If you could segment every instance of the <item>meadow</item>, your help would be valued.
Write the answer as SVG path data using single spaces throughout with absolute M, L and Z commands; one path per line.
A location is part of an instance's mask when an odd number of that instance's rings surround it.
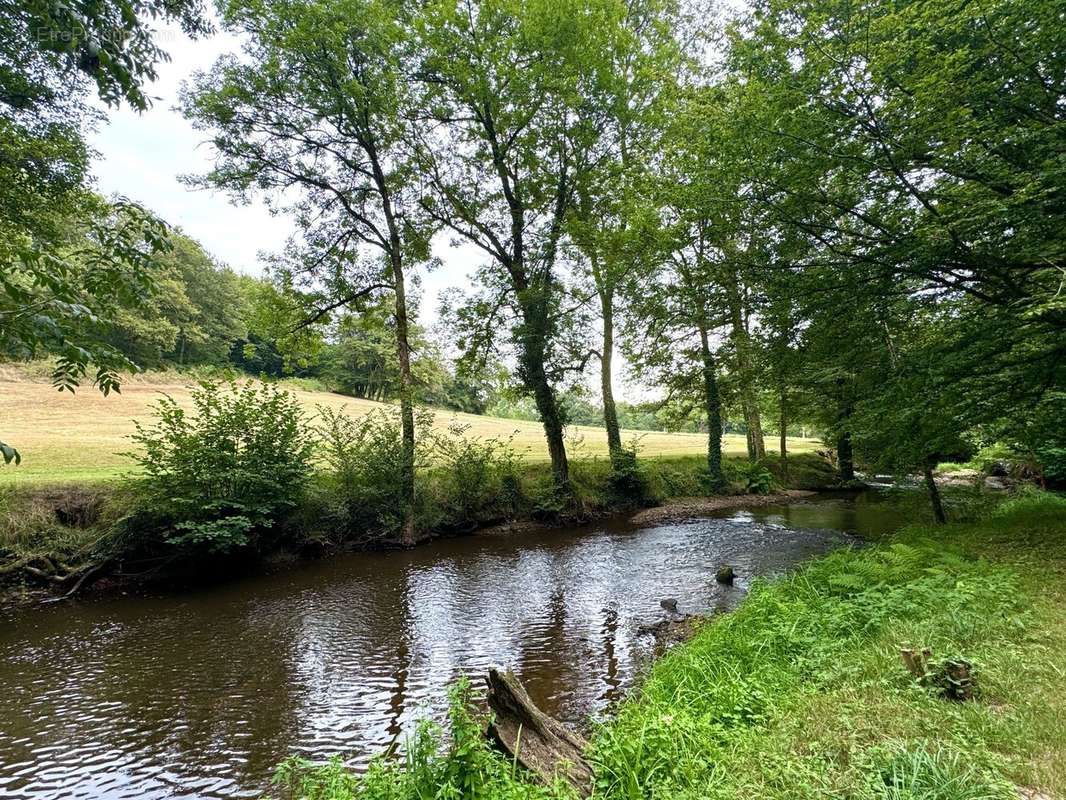
M 0 437 L 19 448 L 24 460 L 17 468 L 0 468 L 0 485 L 49 483 L 93 482 L 113 479 L 131 471 L 132 461 L 122 453 L 131 450 L 130 436 L 134 431 L 134 420 L 150 424 L 152 403 L 167 394 L 184 406 L 189 406 L 189 392 L 195 381 L 172 372 L 137 376 L 124 383 L 120 392 L 106 397 L 86 386 L 73 393 L 56 391 L 45 378 L 9 366 L 0 371 Z M 543 431 L 540 423 L 434 410 L 434 427 L 444 428 L 455 423 L 468 427 L 467 436 L 513 438 L 513 446 L 524 459 L 534 462 L 548 460 Z M 639 451 L 643 457 L 674 457 L 706 453 L 707 440 L 704 434 L 623 431 L 624 442 L 639 441 Z M 320 406 L 343 411 L 355 418 L 390 405 L 322 391 L 313 391 L 292 383 L 286 386 L 312 416 Z M 573 457 L 606 456 L 607 450 L 605 429 L 585 426 L 570 426 L 568 448 Z M 725 455 L 743 455 L 746 451 L 744 436 L 728 435 L 722 440 Z M 819 446 L 817 439 L 789 439 L 790 452 L 811 452 Z

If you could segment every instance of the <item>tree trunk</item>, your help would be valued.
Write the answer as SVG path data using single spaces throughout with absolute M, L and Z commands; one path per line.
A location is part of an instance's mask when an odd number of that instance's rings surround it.
M 566 780 L 584 798 L 592 792 L 594 778 L 593 771 L 585 756 L 589 746 L 583 738 L 537 708 L 513 673 L 491 668 L 488 674 L 486 700 L 494 715 L 486 733 L 494 743 L 520 765 L 534 774 L 543 784 L 550 785 L 560 778 Z
M 840 434 L 837 444 L 838 468 L 841 482 L 849 482 L 855 479 L 853 452 L 851 437 L 850 432 L 845 431 Z
M 761 424 L 761 414 L 757 402 L 752 402 L 751 409 L 751 420 L 749 424 L 753 441 L 754 459 L 759 460 L 764 459 L 766 454 L 764 434 Z M 752 397 L 752 401 L 756 398 Z
M 787 438 L 787 409 L 786 404 L 787 400 L 784 388 L 782 388 L 780 396 L 779 443 L 779 451 L 782 479 L 788 481 Z
M 532 394 L 545 431 L 555 487 L 562 493 L 570 493 L 568 464 L 564 439 L 564 417 L 553 388 L 548 380 L 545 363 L 545 355 L 548 339 L 549 310 L 545 302 L 529 297 L 532 290 L 518 292 L 523 318 L 522 328 L 519 332 L 520 350 L 520 375 L 526 387 Z
M 928 491 L 934 515 L 935 521 L 939 524 L 944 524 L 947 520 L 940 493 L 935 481 L 933 473 L 933 462 L 930 460 L 926 460 L 923 466 L 923 472 L 925 484 Z
M 397 247 L 391 255 L 394 289 L 397 357 L 399 366 L 401 423 L 403 444 L 403 462 L 401 472 L 402 493 L 405 503 L 400 544 L 407 547 L 415 545 L 415 477 L 414 473 L 415 445 L 415 433 L 413 387 L 410 362 L 410 350 L 404 276 L 401 253 Z
M 709 343 L 709 336 L 706 324 L 701 321 L 699 328 L 701 344 L 702 368 L 704 384 L 705 405 L 708 428 L 708 452 L 707 457 L 709 477 L 712 488 L 717 489 L 724 487 L 725 481 L 722 469 L 722 423 L 715 362 Z
M 392 272 L 396 331 L 396 343 L 400 385 L 401 432 L 403 443 L 403 462 L 401 466 L 401 491 L 404 503 L 400 544 L 408 548 L 415 544 L 415 436 L 413 384 L 410 363 L 410 350 L 403 256 L 403 243 L 400 233 L 400 228 L 393 209 L 391 191 L 372 142 L 367 147 L 367 154 L 371 160 L 374 178 L 380 197 L 389 235 L 387 252 Z
M 765 446 L 758 403 L 752 378 L 753 362 L 750 339 L 744 317 L 739 278 L 734 269 L 729 274 L 729 300 L 731 321 L 738 367 L 742 377 L 741 400 L 747 431 L 749 458 L 753 460 L 762 460 L 765 456 Z
M 845 384 L 843 378 L 837 378 L 837 385 L 840 392 L 840 403 L 838 417 L 838 430 L 840 431 L 837 443 L 838 467 L 839 475 L 841 482 L 849 482 L 855 479 L 853 450 L 851 434 L 848 430 L 848 422 L 852 412 L 852 408 L 845 395 Z
M 601 385 L 604 419 L 609 450 L 612 461 L 621 450 L 622 444 L 612 383 L 613 339 L 614 335 L 613 318 L 613 289 L 603 288 L 598 291 L 600 300 L 603 325 L 601 360 Z
M 532 394 L 544 427 L 552 468 L 554 487 L 559 494 L 569 497 L 572 493 L 564 437 L 564 417 L 546 371 L 546 355 L 552 332 L 550 319 L 551 271 L 554 262 L 557 240 L 552 238 L 540 269 L 541 277 L 532 281 L 526 268 L 525 227 L 526 208 L 515 194 L 509 167 L 503 160 L 490 116 L 485 122 L 493 148 L 493 162 L 508 204 L 511 221 L 510 255 L 505 264 L 522 315 L 522 324 L 516 333 L 519 344 L 519 373 L 524 385 Z M 565 193 L 559 192 L 556 198 L 556 218 L 561 224 L 565 209 Z

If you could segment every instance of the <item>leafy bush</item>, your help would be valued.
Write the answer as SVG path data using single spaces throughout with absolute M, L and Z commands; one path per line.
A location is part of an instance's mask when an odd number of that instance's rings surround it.
M 534 519 L 542 522 L 553 523 L 563 521 L 572 516 L 575 509 L 575 496 L 569 488 L 558 486 L 549 475 L 535 483 L 531 491 L 532 501 L 531 515 Z
M 774 489 L 775 483 L 774 476 L 767 467 L 760 463 L 745 461 L 741 462 L 727 461 L 724 465 L 724 470 L 730 483 L 738 484 L 745 493 L 752 494 L 768 494 Z
M 496 437 L 487 439 L 468 435 L 469 425 L 453 423 L 443 432 L 435 432 L 429 437 L 434 466 L 434 504 L 441 515 L 435 525 L 453 529 L 470 528 L 488 518 L 515 515 L 522 494 L 518 474 L 518 457 L 512 445 L 513 437 L 504 439 Z
M 1037 449 L 1037 455 L 1041 462 L 1043 476 L 1049 485 L 1060 487 L 1066 485 L 1066 447 L 1046 446 Z
M 142 450 L 130 454 L 143 470 L 141 506 L 145 514 L 160 521 L 164 542 L 175 547 L 225 552 L 255 544 L 257 536 L 269 529 L 300 502 L 308 476 L 313 445 L 301 407 L 291 394 L 268 385 L 203 382 L 191 394 L 194 409 L 191 415 L 168 395 L 156 403 L 152 413 L 157 422 L 149 427 L 138 423 L 133 440 Z
M 331 507 L 329 526 L 346 535 L 357 532 L 378 536 L 390 536 L 402 528 L 407 500 L 402 489 L 405 452 L 399 410 L 377 410 L 357 418 L 320 406 L 318 412 L 321 421 L 317 428 L 327 468 L 324 483 Z M 428 458 L 426 436 L 432 422 L 432 413 L 422 410 L 417 413 L 415 470 L 425 467 Z M 416 491 L 421 485 L 422 481 L 416 481 Z
M 608 476 L 606 489 L 608 502 L 614 509 L 639 508 L 654 505 L 658 500 L 652 488 L 647 472 L 638 458 L 638 445 L 635 441 L 631 446 L 621 448 L 611 453 L 611 469 Z

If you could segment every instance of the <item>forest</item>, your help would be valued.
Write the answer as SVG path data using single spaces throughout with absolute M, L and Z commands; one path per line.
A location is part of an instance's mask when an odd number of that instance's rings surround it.
M 353 551 L 404 549 L 500 525 L 572 526 L 671 506 L 703 520 L 739 503 L 845 502 L 861 505 L 881 488 L 907 511 L 894 533 L 865 531 L 874 545 L 825 555 L 776 582 L 753 577 L 748 601 L 655 664 L 647 683 L 589 735 L 589 786 L 498 753 L 483 742 L 479 692 L 454 673 L 444 737 L 431 722 L 407 731 L 406 760 L 387 754 L 354 773 L 340 751 L 282 760 L 271 791 L 299 798 L 711 797 L 1050 798 L 1066 791 L 1066 742 L 1041 705 L 1060 688 L 1066 635 L 1053 610 L 1063 600 L 1062 490 L 1066 485 L 1066 60 L 1063 5 L 1047 0 L 758 0 L 722 5 L 696 0 L 223 0 L 0 0 L 0 368 L 0 542 L 0 583 L 15 599 L 71 602 L 91 589 L 223 580 L 281 555 L 343 559 Z M 231 43 L 208 68 L 184 73 L 175 109 L 202 141 L 208 165 L 182 184 L 291 222 L 293 235 L 253 263 L 224 264 L 182 219 L 165 219 L 148 203 L 99 190 L 94 135 L 119 110 L 155 113 L 154 84 L 175 40 Z M 75 483 L 14 483 L 33 453 L 35 414 L 26 376 L 41 373 L 59 393 L 113 397 L 141 382 L 162 387 L 146 415 L 130 419 L 122 479 Z M 961 669 L 1018 713 L 1003 730 L 952 705 Z M 510 438 L 442 412 L 536 423 L 542 443 L 533 455 Z M 906 699 L 886 659 L 929 643 L 947 660 L 907 662 L 917 681 Z M 93 448 L 99 422 L 75 405 L 60 425 L 73 450 Z M 841 743 L 862 708 L 885 711 L 885 731 Z M 646 457 L 641 434 L 678 435 L 675 456 Z M 601 429 L 606 446 L 589 454 L 575 425 Z M 825 732 L 803 681 L 826 689 Z M 1011 658 L 1026 662 L 1031 686 L 1008 684 Z M 356 414 L 321 398 L 335 395 L 366 402 Z M 971 617 L 974 606 L 990 609 L 986 631 Z

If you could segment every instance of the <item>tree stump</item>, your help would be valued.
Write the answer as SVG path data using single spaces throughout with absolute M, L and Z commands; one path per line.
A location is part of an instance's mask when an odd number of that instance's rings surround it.
M 906 667 L 922 686 L 934 688 L 946 699 L 961 701 L 972 700 L 975 689 L 975 678 L 972 664 L 964 659 L 943 659 L 933 662 L 931 648 L 923 648 L 920 652 L 909 648 L 901 649 L 901 656 Z
M 593 786 L 593 771 L 583 755 L 589 745 L 583 738 L 537 708 L 513 673 L 491 668 L 487 678 L 488 691 L 487 701 L 494 714 L 487 733 L 495 745 L 536 776 L 541 782 L 548 784 L 560 777 L 572 784 L 582 796 L 589 796 Z
M 907 669 L 914 677 L 920 681 L 924 681 L 927 677 L 928 671 L 928 663 L 931 657 L 932 652 L 929 648 L 925 648 L 918 652 L 913 649 L 906 648 L 901 650 L 901 656 Z
M 941 665 L 940 685 L 943 696 L 950 700 L 963 701 L 973 700 L 974 695 L 974 678 L 972 665 L 967 661 L 960 659 L 945 660 Z

